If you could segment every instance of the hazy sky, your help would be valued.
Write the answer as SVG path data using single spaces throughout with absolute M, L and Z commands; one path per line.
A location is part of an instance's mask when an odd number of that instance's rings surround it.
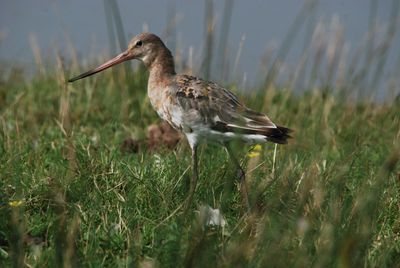
M 33 66 L 33 58 L 29 38 L 32 34 L 36 36 L 43 54 L 51 58 L 54 53 L 54 46 L 60 47 L 63 51 L 69 39 L 77 49 L 82 60 L 92 58 L 97 54 L 109 52 L 109 45 L 103 1 L 97 0 L 0 0 L 0 59 L 18 62 L 27 66 Z M 231 58 L 235 56 L 241 39 L 245 34 L 245 41 L 241 56 L 239 69 L 241 73 L 247 73 L 250 78 L 255 78 L 255 74 L 259 68 L 261 58 L 267 48 L 273 46 L 278 48 L 303 4 L 300 0 L 271 1 L 267 0 L 235 0 L 233 8 L 228 43 L 231 53 Z M 165 33 L 168 15 L 168 7 L 175 6 L 178 18 L 176 31 L 183 56 L 187 57 L 190 45 L 194 48 L 194 55 L 200 55 L 203 44 L 204 22 L 204 1 L 198 0 L 148 0 L 144 1 L 118 0 L 127 39 L 142 31 L 144 24 L 148 25 L 150 31 L 160 35 Z M 345 28 L 345 39 L 350 48 L 350 55 L 355 49 L 366 37 L 371 2 L 367 0 L 320 0 L 317 6 L 315 21 L 324 21 L 328 26 L 335 16 Z M 377 14 L 378 24 L 383 30 L 387 26 L 392 1 L 386 0 L 379 0 Z M 294 45 L 288 57 L 288 62 L 298 63 L 304 40 L 304 26 L 294 41 Z M 216 0 L 214 3 L 217 33 L 222 20 L 223 0 Z M 400 49 L 400 41 L 397 34 L 388 63 L 389 68 L 394 65 Z

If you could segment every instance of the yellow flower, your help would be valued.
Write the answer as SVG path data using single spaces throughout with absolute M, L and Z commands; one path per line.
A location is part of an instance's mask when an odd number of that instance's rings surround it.
M 13 207 L 17 207 L 21 206 L 24 202 L 23 200 L 12 200 L 14 201 L 10 201 L 9 204 L 8 202 L 9 206 Z
M 253 158 L 260 156 L 260 154 L 262 150 L 262 146 L 260 144 L 256 144 L 248 153 L 248 157 Z

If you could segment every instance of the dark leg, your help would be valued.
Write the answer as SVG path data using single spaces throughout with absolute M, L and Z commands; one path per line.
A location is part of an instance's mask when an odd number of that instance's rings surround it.
M 193 145 L 192 148 L 192 175 L 190 183 L 189 195 L 188 195 L 185 206 L 185 212 L 190 208 L 193 198 L 197 182 L 198 175 L 197 150 L 197 145 Z
M 246 183 L 245 178 L 245 173 L 241 166 L 240 165 L 239 161 L 236 158 L 229 145 L 227 143 L 226 147 L 229 155 L 234 165 L 237 170 L 237 179 L 239 180 L 240 184 L 240 189 L 244 203 L 248 211 L 250 211 L 250 205 L 248 196 L 248 192 Z

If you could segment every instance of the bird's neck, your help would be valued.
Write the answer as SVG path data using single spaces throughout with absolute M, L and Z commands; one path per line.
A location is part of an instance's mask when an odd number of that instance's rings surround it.
M 149 83 L 156 84 L 160 83 L 164 83 L 167 81 L 176 74 L 175 70 L 174 61 L 173 57 L 170 51 L 166 48 L 159 53 L 157 55 L 148 67 L 150 74 L 149 79 Z

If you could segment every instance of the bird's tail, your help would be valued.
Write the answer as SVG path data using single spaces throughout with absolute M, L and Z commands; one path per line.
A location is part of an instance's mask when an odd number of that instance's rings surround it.
M 227 124 L 219 121 L 214 124 L 211 128 L 212 130 L 217 131 L 223 133 L 233 133 L 237 134 L 245 140 L 248 138 L 251 140 L 255 135 L 259 135 L 257 139 L 268 141 L 279 144 L 286 144 L 289 138 L 293 138 L 289 134 L 293 131 L 288 128 L 280 126 L 275 126 L 275 125 L 267 127 L 261 126 L 241 126 L 233 124 Z M 253 136 L 253 137 L 249 137 L 249 136 Z
M 287 140 L 293 137 L 289 135 L 289 134 L 294 131 L 290 129 L 285 127 L 280 126 L 276 126 L 276 128 L 270 128 L 265 130 L 262 134 L 265 135 L 267 140 L 278 144 L 285 144 L 289 141 Z

